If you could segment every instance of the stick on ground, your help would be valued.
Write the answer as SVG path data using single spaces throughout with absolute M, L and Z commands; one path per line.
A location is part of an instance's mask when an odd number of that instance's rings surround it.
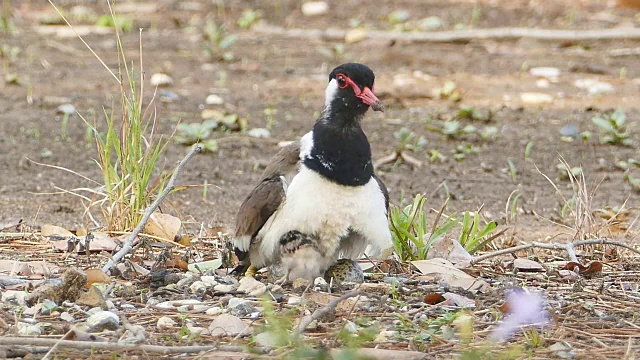
M 103 273 L 107 273 L 129 253 L 133 248 L 133 242 L 138 235 L 144 228 L 151 215 L 165 198 L 175 187 L 176 180 L 182 171 L 184 167 L 191 159 L 194 155 L 202 150 L 202 146 L 198 144 L 195 144 L 183 159 L 178 164 L 162 192 L 155 200 L 145 211 L 142 218 L 134 230 L 126 239 L 122 248 L 115 254 L 113 256 L 102 269 Z
M 305 331 L 308 326 L 315 320 L 317 320 L 334 310 L 340 302 L 352 297 L 360 296 L 362 293 L 359 289 L 355 289 L 331 301 L 327 305 L 316 310 L 309 316 L 304 317 L 301 321 L 299 326 L 292 335 L 293 339 L 298 336 Z

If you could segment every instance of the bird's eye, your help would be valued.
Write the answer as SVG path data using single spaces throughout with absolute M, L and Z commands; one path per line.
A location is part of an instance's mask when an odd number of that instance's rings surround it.
M 348 85 L 347 77 L 343 74 L 338 74 L 336 77 L 337 83 L 339 88 L 343 89 L 347 87 Z

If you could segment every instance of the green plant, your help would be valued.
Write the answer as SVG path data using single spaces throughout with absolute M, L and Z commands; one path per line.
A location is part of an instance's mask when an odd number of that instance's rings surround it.
M 457 102 L 461 100 L 461 95 L 454 81 L 446 81 L 442 88 L 437 88 L 433 90 L 433 94 L 434 98 L 441 99 L 449 100 L 453 102 Z
M 418 137 L 416 133 L 405 127 L 404 127 L 394 133 L 394 136 L 398 143 L 396 147 L 396 152 L 401 153 L 407 150 L 415 152 L 423 151 L 428 141 L 422 136 Z
M 157 170 L 157 164 L 169 141 L 155 133 L 155 116 L 147 112 L 143 102 L 143 76 L 142 53 L 140 49 L 140 84 L 136 83 L 134 68 L 129 68 L 120 36 L 120 29 L 116 28 L 116 35 L 119 65 L 117 77 L 112 71 L 111 75 L 119 82 L 120 116 L 116 115 L 115 108 L 110 111 L 103 109 L 107 128 L 103 135 L 99 133 L 96 117 L 92 125 L 84 117 L 80 117 L 92 130 L 95 137 L 99 158 L 97 162 L 103 175 L 104 191 L 104 198 L 94 203 L 100 205 L 109 231 L 127 231 L 133 229 L 139 222 L 145 208 L 162 189 L 170 174 L 163 174 Z M 116 15 L 112 12 L 112 20 L 116 23 Z M 99 61 L 104 65 L 103 61 L 96 55 Z
M 592 118 L 592 122 L 597 125 L 600 132 L 600 142 L 604 144 L 620 145 L 627 146 L 632 146 L 633 142 L 630 138 L 630 132 L 625 124 L 626 120 L 626 114 L 621 108 L 611 113 L 606 113 Z
M 13 8 L 10 0 L 3 0 L 2 9 L 0 13 L 0 31 L 7 32 L 15 32 L 15 25 L 13 19 L 14 14 L 13 13 Z
M 453 156 L 454 160 L 455 160 L 459 162 L 465 160 L 467 156 L 476 154 L 477 152 L 477 148 L 476 148 L 471 144 L 463 144 L 456 146 L 456 148 Z
M 205 49 L 205 53 L 208 57 L 225 61 L 233 61 L 235 57 L 233 52 L 226 50 L 234 44 L 237 39 L 238 35 L 228 33 L 227 27 L 224 25 L 218 25 L 212 20 L 207 20 L 204 30 L 204 37 L 207 43 Z
M 447 217 L 441 225 L 439 222 L 442 212 L 435 218 L 430 234 L 427 222 L 427 212 L 425 209 L 426 199 L 422 194 L 417 194 L 414 199 L 413 203 L 402 208 L 395 206 L 391 206 L 389 219 L 391 232 L 393 237 L 394 249 L 402 261 L 426 259 L 427 254 L 432 244 L 439 239 L 451 231 L 457 223 L 453 216 Z
M 475 121 L 488 122 L 493 119 L 493 112 L 490 110 L 485 114 L 481 112 L 474 107 L 465 105 L 461 105 L 458 111 L 455 116 L 455 118 L 460 119 L 466 119 Z
M 428 151 L 429 158 L 429 162 L 434 163 L 442 163 L 446 161 L 446 157 L 437 149 L 433 149 Z
M 124 16 L 104 15 L 97 18 L 96 23 L 97 26 L 101 26 L 105 27 L 116 28 L 124 32 L 129 32 L 133 27 L 133 20 Z
M 461 233 L 459 239 L 460 244 L 466 249 L 468 253 L 473 254 L 483 248 L 495 238 L 494 236 L 488 236 L 497 230 L 497 224 L 495 221 L 491 221 L 483 225 L 480 216 L 480 211 L 473 212 L 465 211 L 463 214 L 463 219 L 461 223 L 462 227 Z
M 262 17 L 262 13 L 260 10 L 246 9 L 242 12 L 240 19 L 239 17 L 237 24 L 242 29 L 249 29 L 259 21 Z
M 511 178 L 514 183 L 517 181 L 517 170 L 512 160 L 508 159 L 508 163 L 509 173 Z

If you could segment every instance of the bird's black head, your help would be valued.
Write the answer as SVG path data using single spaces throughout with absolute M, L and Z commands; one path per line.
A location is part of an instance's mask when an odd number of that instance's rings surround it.
M 355 115 L 361 115 L 370 107 L 375 111 L 384 111 L 383 106 L 373 92 L 374 88 L 375 76 L 372 70 L 365 65 L 356 63 L 346 63 L 335 68 L 329 75 L 329 82 L 325 94 L 325 105 L 333 113 L 349 112 Z

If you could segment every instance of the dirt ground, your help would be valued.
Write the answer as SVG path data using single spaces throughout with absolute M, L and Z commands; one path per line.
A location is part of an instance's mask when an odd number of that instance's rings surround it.
M 453 30 L 457 24 L 466 28 L 533 27 L 571 30 L 638 26 L 637 10 L 614 7 L 603 1 L 508 1 L 434 0 L 374 1 L 331 1 L 328 14 L 312 17 L 302 16 L 300 0 L 227 2 L 223 8 L 209 0 L 144 2 L 128 1 L 121 3 L 138 5 L 137 11 L 124 14 L 133 20 L 133 29 L 122 38 L 130 60 L 137 64 L 138 28 L 142 28 L 147 101 L 154 92 L 149 80 L 153 73 L 167 73 L 174 83 L 161 89 L 178 95 L 177 100 L 156 102 L 158 132 L 170 136 L 179 122 L 200 122 L 202 109 L 226 108 L 247 119 L 249 129 L 273 125 L 270 139 L 253 139 L 243 135 L 236 141 L 222 141 L 218 152 L 196 155 L 179 180 L 180 185 L 211 185 L 205 199 L 200 186 L 173 193 L 168 201 L 181 218 L 196 225 L 231 227 L 238 206 L 259 178 L 260 167 L 277 149 L 276 142 L 296 139 L 309 130 L 322 106 L 328 71 L 342 62 L 363 62 L 376 72 L 376 92 L 387 107 L 386 113 L 369 113 L 363 124 L 377 160 L 396 149 L 394 133 L 404 127 L 427 139 L 426 151 L 410 153 L 424 164 L 420 167 L 384 165 L 377 170 L 389 188 L 393 204 L 420 192 L 428 195 L 430 207 L 440 208 L 449 191 L 451 198 L 446 212 L 483 209 L 484 217 L 510 229 L 500 240 L 511 243 L 572 238 L 574 219 L 563 213 L 564 200 L 542 174 L 548 175 L 568 200 L 573 196 L 570 182 L 560 179 L 557 167 L 562 156 L 571 166 L 581 166 L 593 195 L 592 210 L 625 207 L 633 211 L 620 232 L 600 226 L 601 234 L 631 244 L 637 243 L 633 221 L 639 196 L 616 164 L 638 156 L 637 138 L 640 96 L 640 65 L 637 55 L 614 56 L 612 50 L 639 47 L 640 42 L 629 40 L 546 41 L 527 39 L 498 40 L 486 39 L 449 43 L 394 41 L 370 39 L 345 45 L 343 50 L 331 53 L 338 42 L 284 37 L 238 28 L 236 22 L 244 9 L 262 10 L 262 20 L 271 25 L 294 28 L 326 28 L 349 29 L 353 23 L 365 24 L 368 29 L 391 30 L 387 15 L 397 9 L 409 10 L 410 22 L 434 15 L 443 21 L 441 30 Z M 103 107 L 110 108 L 119 95 L 117 83 L 78 38 L 43 33 L 45 19 L 55 18 L 55 12 L 46 1 L 13 1 L 15 32 L 0 32 L 4 77 L 0 84 L 0 229 L 22 219 L 35 227 L 50 223 L 73 229 L 89 225 L 81 202 L 76 196 L 49 193 L 91 185 L 75 174 L 34 163 L 44 163 L 72 170 L 100 182 L 94 143 L 86 140 L 86 127 L 78 116 L 70 116 L 67 139 L 62 139 L 62 116 L 56 112 L 59 105 L 70 103 L 82 114 L 101 116 Z M 451 139 L 427 129 L 455 116 L 462 106 L 471 106 L 482 114 L 493 114 L 488 122 L 460 119 L 462 125 L 496 126 L 498 137 L 486 142 L 473 133 Z M 599 131 L 591 117 L 619 108 L 624 109 L 635 145 L 628 147 L 599 144 Z M 203 27 L 208 19 L 228 23 L 230 31 L 240 36 L 230 48 L 236 60 L 228 62 L 213 60 L 204 53 Z M 84 38 L 111 69 L 118 68 L 114 34 L 89 33 Z M 68 15 L 79 5 L 98 15 L 109 14 L 103 2 L 55 1 Z M 613 90 L 592 95 L 574 84 L 583 79 L 594 79 L 610 84 Z M 183 157 L 188 148 L 171 142 L 162 162 L 167 170 Z M 455 82 L 461 101 L 433 98 L 432 92 L 449 81 Z M 535 67 L 553 67 L 561 70 L 558 78 L 545 83 L 528 71 Z M 560 129 L 574 124 L 578 132 L 592 131 L 592 139 L 564 141 Z M 531 103 L 523 100 L 520 94 L 532 92 L 551 95 L 551 102 Z M 478 150 L 461 161 L 454 160 L 455 148 L 471 144 Z M 511 193 L 520 195 L 515 218 L 505 209 Z M 207 95 L 219 94 L 226 104 L 219 106 L 204 104 Z M 447 158 L 442 162 L 430 162 L 428 150 L 437 150 Z M 275 123 L 265 116 L 266 108 L 275 108 Z M 524 159 L 527 144 L 533 144 L 528 159 Z

